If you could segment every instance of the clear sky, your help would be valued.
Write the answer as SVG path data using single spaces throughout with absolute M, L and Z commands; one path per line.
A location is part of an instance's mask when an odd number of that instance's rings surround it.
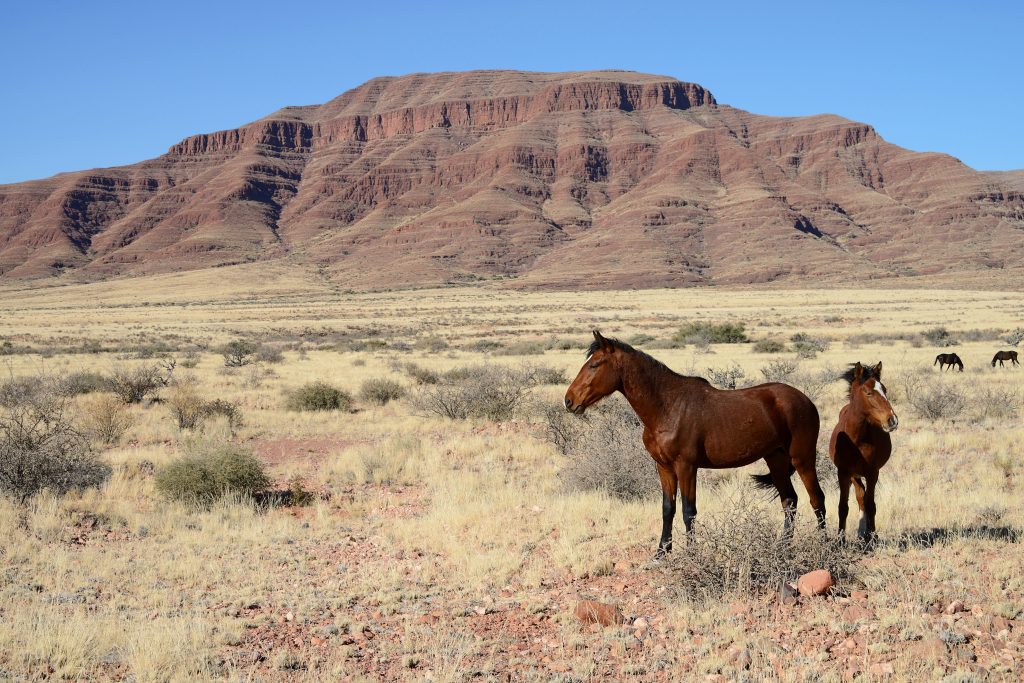
M 617 68 L 672 76 L 708 87 L 720 102 L 769 116 L 833 113 L 874 125 L 887 140 L 914 150 L 947 152 L 978 169 L 1024 168 L 1024 54 L 1024 3 L 1018 0 L 810 2 L 623 1 L 411 2 L 232 2 L 179 0 L 171 2 L 4 1 L 0 8 L 0 184 L 47 176 L 58 172 L 125 164 L 156 156 L 187 135 L 239 126 L 287 105 L 321 103 L 377 75 L 490 68 L 554 71 Z

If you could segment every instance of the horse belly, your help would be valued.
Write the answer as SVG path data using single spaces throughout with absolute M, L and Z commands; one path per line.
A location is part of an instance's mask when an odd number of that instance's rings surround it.
M 702 455 L 698 461 L 698 467 L 718 469 L 741 467 L 750 464 L 784 449 L 784 445 L 773 429 L 766 429 L 762 425 L 741 422 L 736 425 L 734 430 L 727 435 L 706 439 Z

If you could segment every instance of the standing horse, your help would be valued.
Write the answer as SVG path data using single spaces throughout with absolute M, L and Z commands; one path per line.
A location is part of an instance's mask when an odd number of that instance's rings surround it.
M 1018 361 L 1018 351 L 998 351 L 992 359 L 992 367 L 995 367 L 997 360 L 999 363 L 1000 367 L 1004 367 L 1004 361 L 1011 361 L 1011 365 L 1021 365 Z
M 936 356 L 933 366 L 938 364 L 941 372 L 946 365 L 950 370 L 955 366 L 959 366 L 959 371 L 962 372 L 964 367 L 962 361 L 956 353 L 944 353 Z
M 698 468 L 737 468 L 764 458 L 771 473 L 760 477 L 777 487 L 785 516 L 786 533 L 790 532 L 798 497 L 790 479 L 794 470 L 800 474 L 821 528 L 825 522 L 825 501 L 815 468 L 819 415 L 814 403 L 796 388 L 776 382 L 738 390 L 719 390 L 702 378 L 681 376 L 650 356 L 618 340 L 605 338 L 596 330 L 586 361 L 565 394 L 564 406 L 577 415 L 615 391 L 622 392 L 644 426 L 643 444 L 656 462 L 663 492 L 662 527 L 658 556 L 671 551 L 677 487 L 681 495 L 683 521 L 689 533 L 696 515 L 696 480 Z
M 855 486 L 858 504 L 862 512 L 858 535 L 862 540 L 870 541 L 875 531 L 875 489 L 879 472 L 891 456 L 892 447 L 890 433 L 898 427 L 898 419 L 887 398 L 885 388 L 881 381 L 882 362 L 871 368 L 866 368 L 858 362 L 842 376 L 850 385 L 849 403 L 841 409 L 839 420 L 830 437 L 829 454 L 837 468 L 840 498 L 838 512 L 840 537 L 844 537 L 848 510 L 849 490 L 851 483 Z

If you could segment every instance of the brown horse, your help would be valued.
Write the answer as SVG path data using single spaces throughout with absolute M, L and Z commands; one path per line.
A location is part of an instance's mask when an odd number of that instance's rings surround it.
M 947 365 L 950 370 L 955 366 L 958 366 L 960 372 L 963 372 L 964 367 L 962 361 L 956 353 L 944 353 L 936 356 L 933 366 L 938 364 L 941 372 Z
M 785 527 L 788 535 L 798 499 L 790 478 L 794 470 L 800 474 L 821 528 L 825 521 L 825 501 L 815 468 L 819 415 L 814 403 L 797 389 L 777 382 L 739 390 L 719 390 L 702 378 L 681 376 L 650 356 L 618 340 L 605 338 L 595 329 L 587 360 L 565 394 L 564 407 L 577 415 L 615 391 L 623 393 L 644 426 L 643 443 L 656 462 L 663 492 L 662 511 L 663 524 L 658 555 L 671 551 L 677 486 L 681 495 L 683 518 L 688 533 L 696 515 L 696 480 L 698 468 L 737 468 L 764 458 L 771 474 L 760 476 L 778 489 L 785 515 Z
M 871 541 L 875 531 L 875 489 L 879 472 L 891 456 L 892 445 L 889 433 L 898 428 L 898 419 L 887 398 L 885 388 L 881 381 L 882 362 L 871 368 L 866 368 L 858 362 L 842 376 L 850 383 L 850 402 L 841 409 L 838 423 L 832 433 L 829 446 L 829 454 L 837 468 L 840 498 L 838 512 L 840 537 L 844 536 L 848 511 L 849 490 L 851 483 L 855 486 L 858 504 L 862 512 L 858 535 L 862 540 Z
M 992 359 L 992 367 L 995 367 L 997 360 L 999 363 L 1000 367 L 1004 367 L 1004 361 L 1011 361 L 1011 365 L 1021 365 L 1018 361 L 1018 351 L 998 351 Z

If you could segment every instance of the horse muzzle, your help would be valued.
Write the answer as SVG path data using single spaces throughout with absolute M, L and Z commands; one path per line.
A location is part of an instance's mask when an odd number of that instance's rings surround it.
M 574 406 L 572 400 L 567 397 L 564 399 L 564 403 L 566 410 L 576 415 L 582 415 L 586 409 L 584 404 L 580 403 L 579 405 Z
M 894 431 L 898 428 L 899 422 L 897 417 L 894 413 L 889 419 L 885 428 L 884 427 L 885 431 L 890 433 Z

